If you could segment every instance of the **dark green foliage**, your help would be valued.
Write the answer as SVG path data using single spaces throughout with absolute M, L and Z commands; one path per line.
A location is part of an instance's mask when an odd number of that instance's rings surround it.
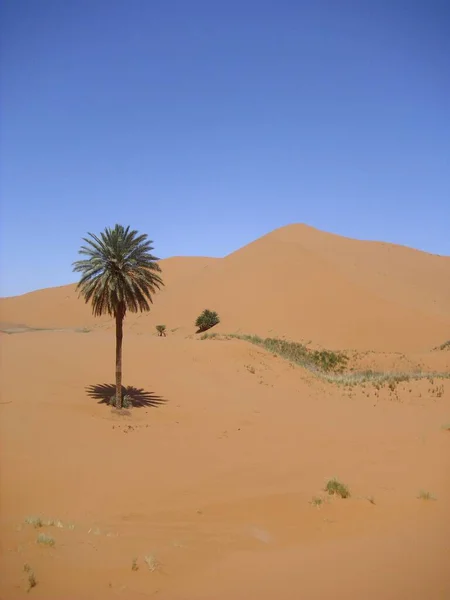
M 149 311 L 153 295 L 163 284 L 159 274 L 161 270 L 156 257 L 151 254 L 153 242 L 147 236 L 122 225 L 116 225 L 114 229 L 108 228 L 98 236 L 88 232 L 88 238 L 82 238 L 87 245 L 81 247 L 78 254 L 85 255 L 87 259 L 76 261 L 73 265 L 73 270 L 82 274 L 77 287 L 86 303 L 91 302 L 94 316 L 108 314 L 115 317 L 118 312 L 125 314 L 127 310 L 132 312 Z
M 331 495 L 335 495 L 339 496 L 344 499 L 349 498 L 350 496 L 350 492 L 348 486 L 344 484 L 337 479 L 333 478 L 328 481 L 325 487 L 325 491 L 326 491 Z
M 156 328 L 157 331 L 159 336 L 166 336 L 166 325 L 157 325 Z
M 205 309 L 202 313 L 196 320 L 195 325 L 198 329 L 198 332 L 203 332 L 211 328 L 219 323 L 220 321 L 218 314 L 216 312 Z
M 317 365 L 321 369 L 326 372 L 330 371 L 337 372 L 342 372 L 347 364 L 348 358 L 344 354 L 331 351 L 324 350 L 320 351 L 313 351 L 313 360 Z

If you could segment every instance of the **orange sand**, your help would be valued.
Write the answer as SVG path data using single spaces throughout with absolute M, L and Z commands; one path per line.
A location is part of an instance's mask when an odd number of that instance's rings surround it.
M 194 334 L 194 318 L 206 307 L 218 311 L 222 319 L 217 331 L 279 336 L 334 348 L 357 349 L 356 368 L 450 371 L 450 351 L 430 351 L 450 337 L 450 258 L 434 256 L 402 247 L 349 240 L 296 224 L 276 231 L 223 259 L 177 258 L 161 261 L 167 288 L 157 295 L 152 313 L 127 317 L 124 342 L 124 382 L 150 392 L 150 406 L 136 407 L 121 416 L 88 395 L 87 386 L 114 382 L 114 337 L 110 319 L 94 320 L 71 285 L 0 300 L 0 319 L 4 329 L 23 325 L 64 330 L 1 334 L 0 465 L 0 600 L 25 597 L 27 577 L 22 565 L 29 563 L 39 582 L 29 595 L 50 600 L 160 597 L 165 600 L 294 599 L 444 600 L 450 598 L 450 432 L 441 427 L 450 421 L 450 380 L 405 381 L 394 391 L 367 386 L 350 389 L 320 381 L 306 371 L 243 341 L 200 341 Z M 322 489 L 327 478 L 336 475 L 351 487 L 350 499 L 327 498 Z M 49 526 L 37 530 L 23 520 L 32 515 L 61 520 L 63 527 Z M 42 547 L 35 542 L 40 531 L 55 537 L 55 547 Z M 154 324 L 165 323 L 170 332 L 166 339 L 154 335 Z M 144 562 L 145 555 L 153 555 L 159 564 L 153 573 Z M 418 500 L 419 490 L 430 491 L 437 500 Z M 314 495 L 327 499 L 319 509 L 309 504 Z M 140 570 L 130 569 L 135 556 Z M 74 331 L 87 326 L 89 334 Z

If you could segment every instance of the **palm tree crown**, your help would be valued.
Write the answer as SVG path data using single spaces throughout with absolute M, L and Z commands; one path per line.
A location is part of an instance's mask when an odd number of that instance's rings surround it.
M 83 273 L 77 287 L 86 302 L 91 302 L 94 315 L 99 316 L 105 314 L 124 317 L 127 310 L 132 312 L 149 311 L 153 294 L 164 285 L 160 275 L 161 269 L 157 262 L 159 259 L 151 254 L 153 242 L 146 235 L 117 224 L 114 229 L 108 228 L 98 236 L 88 232 L 88 238 L 82 238 L 87 245 L 81 247 L 78 253 L 88 258 L 73 263 L 73 271 Z

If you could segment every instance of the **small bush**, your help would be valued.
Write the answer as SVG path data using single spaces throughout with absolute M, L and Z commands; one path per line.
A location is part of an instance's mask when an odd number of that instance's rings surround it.
M 159 336 L 166 336 L 166 325 L 157 325 L 156 328 L 157 331 Z
M 325 491 L 326 491 L 331 495 L 336 495 L 344 499 L 350 497 L 350 492 L 348 486 L 342 483 L 336 478 L 331 478 L 327 483 L 325 487 Z
M 40 528 L 44 526 L 44 523 L 41 517 L 37 516 L 30 516 L 25 518 L 25 523 L 33 526 L 36 528 Z
M 431 493 L 427 491 L 422 490 L 419 492 L 418 499 L 427 500 L 436 500 L 436 499 Z
M 348 360 L 347 356 L 341 353 L 327 350 L 323 350 L 321 351 L 313 351 L 312 356 L 312 360 L 316 365 L 320 369 L 325 372 L 342 372 L 346 366 Z
M 132 559 L 132 567 L 131 567 L 133 571 L 137 571 L 139 570 L 139 566 L 137 562 L 137 558 L 136 557 Z
M 37 581 L 34 572 L 29 564 L 25 564 L 24 566 L 24 570 L 28 575 L 28 587 L 27 592 L 28 592 L 37 585 Z
M 199 316 L 196 320 L 195 325 L 198 329 L 199 333 L 203 332 L 211 328 L 219 323 L 220 321 L 218 314 L 216 312 L 205 309 Z
M 46 545 L 51 547 L 55 545 L 55 539 L 50 536 L 46 534 L 40 533 L 42 534 L 39 534 L 37 539 L 37 543 L 40 544 Z
M 311 499 L 310 503 L 314 506 L 318 508 L 319 507 L 322 505 L 324 501 L 322 497 L 315 496 Z

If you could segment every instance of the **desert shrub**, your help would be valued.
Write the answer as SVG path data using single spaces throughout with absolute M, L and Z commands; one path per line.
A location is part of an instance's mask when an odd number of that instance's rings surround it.
M 157 331 L 159 336 L 166 336 L 166 325 L 157 325 L 156 328 Z
M 428 491 L 421 490 L 418 495 L 418 499 L 427 500 L 436 500 L 436 498 Z
M 347 356 L 341 353 L 333 351 L 324 350 L 320 351 L 314 351 L 312 355 L 313 362 L 321 369 L 326 372 L 332 371 L 335 372 L 342 372 L 346 366 L 348 360 Z
M 196 319 L 195 325 L 198 329 L 198 332 L 203 332 L 211 328 L 219 323 L 220 321 L 218 314 L 216 312 L 205 309 Z
M 260 343 L 268 350 L 296 363 L 303 365 L 307 364 L 320 370 L 326 372 L 342 372 L 348 362 L 348 357 L 342 353 L 328 350 L 314 351 L 310 351 L 307 347 L 300 343 L 287 341 L 282 339 L 272 338 L 266 338 L 265 340 L 257 341 L 252 343 Z
M 331 495 L 335 495 L 339 496 L 344 499 L 350 497 L 350 492 L 348 486 L 337 479 L 333 478 L 326 483 L 325 490 Z
M 51 547 L 55 545 L 55 539 L 50 536 L 46 534 L 42 533 L 38 535 L 37 539 L 37 543 L 40 544 L 46 545 Z

